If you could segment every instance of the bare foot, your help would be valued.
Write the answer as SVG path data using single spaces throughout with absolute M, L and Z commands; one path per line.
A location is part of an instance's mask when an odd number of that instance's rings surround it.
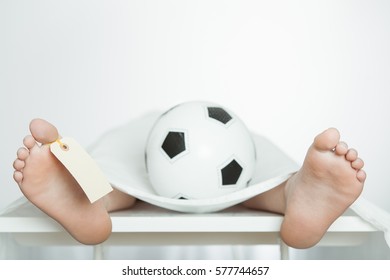
M 103 198 L 91 204 L 79 185 L 63 165 L 54 157 L 50 151 L 49 145 L 44 145 L 55 141 L 59 136 L 57 130 L 52 124 L 40 119 L 34 119 L 30 125 L 30 130 L 32 135 L 26 136 L 23 142 L 25 147 L 20 148 L 17 153 L 17 158 L 14 162 L 14 179 L 18 184 L 24 195 L 35 205 L 57 221 L 78 241 L 85 244 L 95 244 L 100 243 L 107 239 L 111 232 L 111 221 L 106 209 Z
M 285 217 L 281 227 L 281 236 L 285 243 L 296 248 L 307 248 L 316 244 L 323 236 L 329 227 L 358 197 L 362 191 L 364 182 L 366 178 L 366 173 L 362 170 L 364 163 L 358 156 L 354 149 L 349 149 L 345 143 L 340 141 L 340 134 L 336 129 L 330 128 L 317 136 L 308 151 L 302 168 L 293 176 L 287 182 L 284 189 L 285 199 Z

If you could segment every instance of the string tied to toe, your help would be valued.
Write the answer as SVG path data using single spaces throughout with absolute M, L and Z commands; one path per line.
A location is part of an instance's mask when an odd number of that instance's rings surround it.
M 65 143 L 62 142 L 60 138 L 59 138 L 54 141 L 48 144 L 50 145 L 54 143 L 58 143 L 60 147 L 63 151 L 67 151 L 69 150 L 69 146 Z

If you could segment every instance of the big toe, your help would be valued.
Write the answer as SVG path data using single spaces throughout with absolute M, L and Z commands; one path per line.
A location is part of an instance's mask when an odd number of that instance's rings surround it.
M 315 137 L 314 142 L 314 147 L 318 149 L 319 150 L 325 151 L 329 151 L 335 148 L 339 142 L 340 140 L 340 135 L 339 131 L 335 128 L 330 128 Z
M 31 121 L 30 126 L 30 130 L 33 137 L 34 137 L 36 141 L 45 144 L 50 143 L 56 141 L 59 137 L 58 131 L 56 127 L 50 123 L 45 120 L 41 119 L 35 119 Z

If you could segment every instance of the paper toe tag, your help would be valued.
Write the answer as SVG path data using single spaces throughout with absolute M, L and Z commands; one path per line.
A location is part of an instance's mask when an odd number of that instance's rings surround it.
M 77 143 L 74 139 L 66 137 L 50 144 L 51 151 L 72 175 L 79 184 L 92 204 L 94 202 L 113 190 L 111 186 L 96 163 L 80 144 Z

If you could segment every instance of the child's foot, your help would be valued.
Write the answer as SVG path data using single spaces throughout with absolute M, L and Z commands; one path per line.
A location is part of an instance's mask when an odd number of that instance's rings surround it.
M 14 163 L 15 172 L 14 177 L 24 195 L 35 205 L 57 221 L 78 241 L 85 244 L 96 244 L 102 242 L 107 239 L 111 232 L 111 221 L 102 199 L 91 204 L 79 185 L 67 170 L 53 155 L 50 151 L 49 145 L 44 145 L 55 141 L 59 136 L 57 130 L 52 124 L 40 119 L 34 119 L 30 125 L 30 130 L 32 135 L 26 136 L 23 142 L 25 147 L 20 148 L 17 153 L 17 158 Z
M 281 229 L 281 235 L 284 242 L 290 246 L 297 248 L 306 248 L 315 245 L 322 237 L 333 222 L 355 201 L 362 191 L 364 182 L 366 178 L 366 173 L 362 170 L 364 163 L 357 155 L 356 151 L 348 148 L 346 144 L 340 141 L 340 136 L 338 131 L 334 128 L 330 128 L 316 137 L 313 144 L 309 149 L 302 167 L 296 174 L 287 181 L 285 188 L 286 207 L 285 212 L 285 217 Z

